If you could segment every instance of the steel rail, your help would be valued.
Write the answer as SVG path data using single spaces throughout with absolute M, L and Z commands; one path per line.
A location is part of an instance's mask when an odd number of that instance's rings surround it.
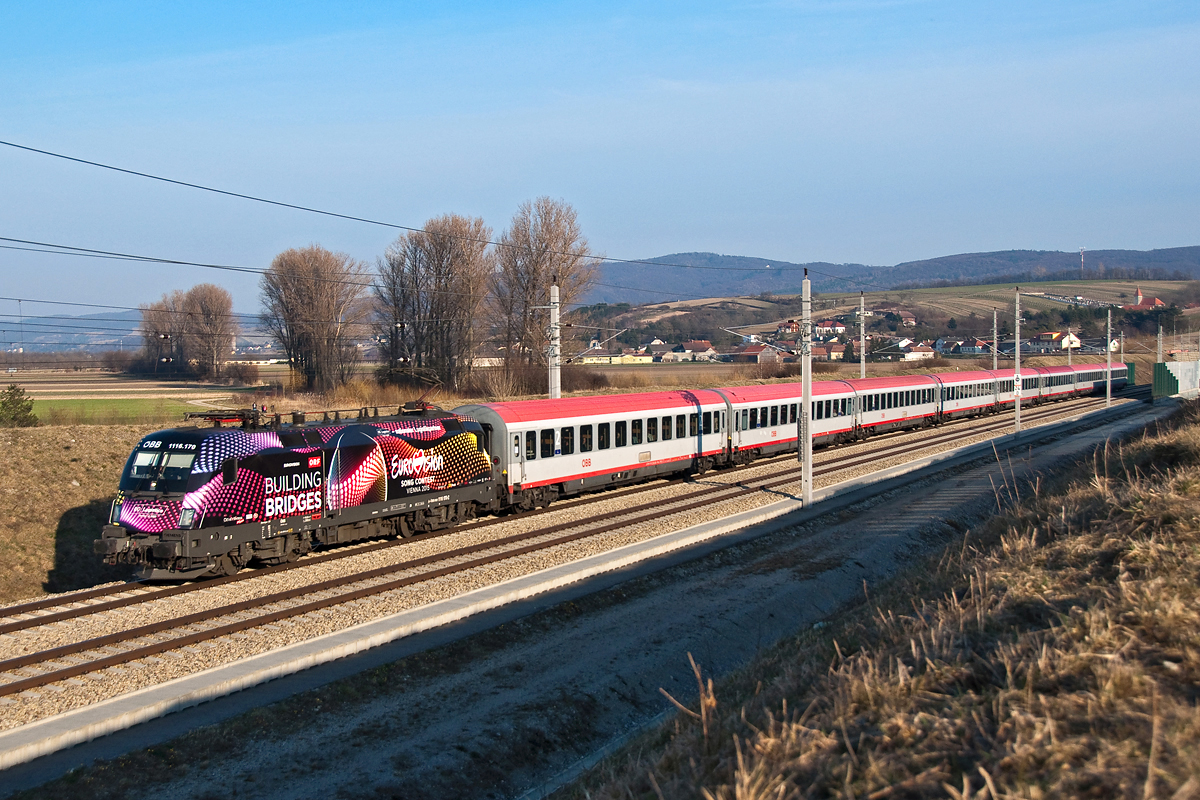
M 545 537 L 560 531 L 583 528 L 573 533 L 476 558 L 472 560 L 362 588 L 158 642 L 140 645 L 130 650 L 13 681 L 0 685 L 0 696 L 13 694 L 183 647 L 386 592 L 612 531 L 712 505 L 712 494 L 730 493 L 730 499 L 796 482 L 792 476 L 801 470 L 793 468 L 744 482 L 707 488 L 664 502 L 654 501 L 623 510 L 618 520 L 596 527 L 588 527 L 589 520 L 577 520 L 366 571 L 235 603 L 133 629 L 21 656 L 0 662 L 0 671 L 28 668 L 81 653 L 93 651 L 236 614 L 249 609 L 277 604 L 297 597 L 323 592 L 411 569 Z M 879 459 L 879 453 L 851 455 L 822 464 L 816 474 L 825 475 Z M 945 439 L 958 437 L 958 431 L 925 440 L 918 449 L 927 449 Z M 987 427 L 1007 427 L 1007 423 L 996 421 Z M 633 520 L 626 517 L 648 512 Z
M 78 593 L 66 598 L 49 599 L 0 610 L 0 615 L 10 617 L 57 605 L 68 605 L 99 596 L 132 592 L 129 596 L 0 624 L 0 635 L 24 630 L 198 591 L 373 552 L 511 521 L 509 516 L 498 516 L 423 535 L 416 539 L 390 540 L 354 546 L 327 553 L 321 553 L 291 562 L 155 590 L 135 591 L 150 584 L 135 582 Z M 691 480 L 691 475 L 644 484 L 618 491 L 579 498 L 571 502 L 529 511 L 522 514 L 523 519 L 650 491 Z M 940 433 L 919 443 L 922 449 L 963 434 L 975 435 L 1002 427 L 995 420 L 979 427 L 979 417 L 951 421 L 976 423 L 976 430 L 969 426 Z M 774 462 L 792 457 L 787 453 L 737 466 L 726 472 L 769 466 Z M 907 429 L 883 434 L 890 437 L 912 435 L 920 430 Z M 839 463 L 855 456 L 844 456 L 821 460 L 820 464 Z M 1031 420 L 1056 415 L 1057 411 L 1045 409 L 1038 412 Z M 1085 400 L 1082 405 L 1097 404 L 1099 400 Z

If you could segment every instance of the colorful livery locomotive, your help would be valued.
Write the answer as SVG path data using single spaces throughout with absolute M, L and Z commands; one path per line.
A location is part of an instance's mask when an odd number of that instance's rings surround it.
M 356 420 L 273 426 L 265 431 L 251 420 L 225 419 L 252 423 L 243 428 L 183 428 L 161 431 L 144 438 L 128 460 L 110 518 L 95 549 L 110 563 L 136 564 L 146 579 L 181 578 L 204 574 L 229 574 L 252 560 L 269 564 L 293 559 L 316 544 L 342 542 L 393 533 L 404 535 L 445 527 L 475 513 L 478 504 L 493 505 L 492 463 L 483 429 L 471 418 L 423 408 L 394 417 L 372 418 L 363 413 Z

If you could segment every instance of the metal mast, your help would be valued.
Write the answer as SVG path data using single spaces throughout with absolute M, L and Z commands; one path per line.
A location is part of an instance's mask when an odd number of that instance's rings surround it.
M 1163 363 L 1163 331 L 1161 322 L 1158 327 L 1157 342 L 1157 354 L 1156 361 L 1159 363 Z
M 812 405 L 811 348 L 812 334 L 811 311 L 811 285 L 806 268 L 802 285 L 802 315 L 801 332 L 802 382 L 801 412 L 798 417 L 800 439 L 798 451 L 802 469 L 802 499 L 804 509 L 812 505 L 812 442 L 810 417 Z
M 993 323 L 992 358 L 993 363 L 992 367 L 993 371 L 998 369 L 998 342 L 997 309 L 993 308 Z
M 860 291 L 860 310 L 859 314 L 860 336 L 860 378 L 865 379 L 866 375 L 865 348 L 865 299 L 864 292 Z
M 1107 314 L 1107 322 L 1105 346 L 1106 352 L 1106 365 L 1107 369 L 1106 392 L 1106 408 L 1111 407 L 1112 381 L 1111 368 L 1112 364 L 1111 357 L 1112 350 L 1111 321 L 1111 307 Z
M 1071 328 L 1068 324 L 1067 329 L 1067 335 L 1065 343 L 1067 347 L 1068 355 L 1068 366 L 1071 366 L 1072 362 L 1072 349 L 1070 345 L 1071 332 Z M 1111 318 L 1111 311 L 1110 316 Z
M 556 276 L 553 276 L 550 291 L 550 304 L 549 308 L 550 318 L 549 332 L 550 336 L 550 343 L 548 356 L 549 368 L 549 390 L 548 394 L 550 399 L 561 399 L 561 329 L 559 321 L 560 302 Z
M 1019 287 L 1017 287 L 1015 297 L 1015 343 L 1014 356 L 1015 362 L 1014 379 L 1015 401 L 1015 432 L 1021 432 L 1021 414 L 1022 380 L 1020 369 L 1020 326 L 1021 320 Z

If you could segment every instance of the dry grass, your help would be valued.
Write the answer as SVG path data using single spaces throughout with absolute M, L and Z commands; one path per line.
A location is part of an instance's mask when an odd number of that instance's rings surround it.
M 1049 493 L 1045 486 L 999 485 L 996 499 L 1008 510 L 948 550 L 939 561 L 912 570 L 819 630 L 802 633 L 714 688 L 697 672 L 700 700 L 672 725 L 635 743 L 635 751 L 602 766 L 564 795 L 594 798 L 885 798 L 1200 797 L 1200 415 L 1193 409 L 1175 421 L 1174 429 L 1127 444 L 1074 471 L 1075 482 Z
M 140 426 L 67 426 L 0 430 L 0 447 L 6 455 L 0 464 L 0 603 L 40 595 L 47 591 L 63 591 L 127 577 L 129 568 L 104 567 L 91 549 L 105 522 L 121 471 L 136 442 L 149 430 Z

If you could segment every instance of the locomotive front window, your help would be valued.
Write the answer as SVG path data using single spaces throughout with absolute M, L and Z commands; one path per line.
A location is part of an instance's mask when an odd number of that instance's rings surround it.
M 657 441 L 658 437 L 658 419 L 653 417 L 646 420 L 646 443 L 653 443 Z
M 120 483 L 120 488 L 125 491 L 153 491 L 170 493 L 186 491 L 196 453 L 141 451 L 135 451 L 131 457 L 125 475 Z
M 597 425 L 598 431 L 598 450 L 608 449 L 611 445 L 610 423 L 601 423 Z
M 593 425 L 580 425 L 580 452 L 590 452 L 593 448 Z
M 151 452 L 139 451 L 134 454 L 133 462 L 128 473 L 130 478 L 139 479 L 149 478 L 157 464 L 162 453 L 156 452 Z
M 570 455 L 574 453 L 574 427 L 563 427 L 561 430 L 561 450 L 563 455 Z
M 642 435 L 643 421 L 639 419 L 631 421 L 631 428 L 630 432 L 632 445 L 640 445 L 642 442 Z
M 162 479 L 170 483 L 179 482 L 186 484 L 195 458 L 195 454 L 189 453 L 165 453 L 165 458 L 163 464 L 163 470 Z

